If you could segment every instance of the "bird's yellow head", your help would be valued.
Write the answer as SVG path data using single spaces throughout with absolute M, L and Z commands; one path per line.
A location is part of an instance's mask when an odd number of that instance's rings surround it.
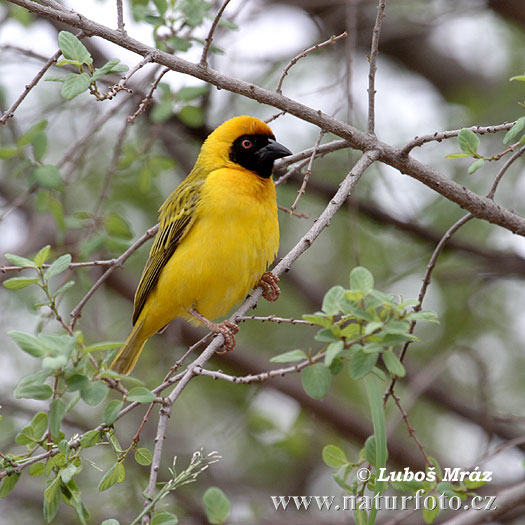
M 207 138 L 202 147 L 198 163 L 203 162 L 207 165 L 235 168 L 242 167 L 251 171 L 264 178 L 270 177 L 275 160 L 292 154 L 289 150 L 277 142 L 273 133 L 269 126 L 259 119 L 249 116 L 237 116 L 225 122 L 214 130 Z

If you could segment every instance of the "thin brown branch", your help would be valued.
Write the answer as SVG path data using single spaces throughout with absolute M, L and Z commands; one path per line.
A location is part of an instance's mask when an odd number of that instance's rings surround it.
M 122 0 L 116 0 L 117 16 L 117 26 L 119 31 L 124 34 L 126 33 L 125 28 L 123 12 L 123 9 Z
M 416 137 L 400 150 L 400 154 L 403 156 L 407 156 L 414 148 L 430 142 L 441 142 L 448 139 L 453 138 L 458 136 L 461 129 L 440 132 L 436 132 L 432 134 L 424 135 L 420 137 Z M 504 123 L 499 125 L 482 127 L 484 126 L 474 126 L 467 128 L 477 134 L 482 135 L 490 133 L 496 133 L 502 131 L 507 131 L 514 126 L 515 122 L 511 122 L 509 123 Z
M 333 44 L 337 41 L 348 36 L 346 31 L 336 36 L 333 35 L 327 40 L 321 43 L 315 45 L 304 50 L 292 59 L 287 65 L 284 69 L 279 80 L 276 88 L 276 92 L 280 95 L 282 94 L 282 86 L 283 82 L 289 71 L 300 59 L 305 57 L 309 54 L 319 49 L 329 45 Z
M 392 396 L 397 407 L 401 415 L 410 436 L 413 440 L 424 458 L 426 464 L 431 466 L 432 464 L 427 454 L 418 438 L 417 438 L 414 427 L 409 422 L 407 414 L 403 407 L 399 398 L 393 391 Z
M 23 101 L 40 80 L 51 66 L 55 63 L 62 54 L 61 50 L 58 50 L 47 61 L 31 81 L 30 83 L 26 85 L 24 91 L 20 95 L 13 103 L 4 113 L 0 118 L 0 125 L 4 125 L 9 119 L 14 117 L 14 113 Z
M 125 252 L 118 257 L 113 264 L 111 264 L 101 277 L 98 279 L 78 304 L 71 313 L 71 329 L 73 329 L 77 321 L 80 317 L 83 308 L 87 302 L 95 292 L 111 274 L 116 268 L 121 266 L 140 246 L 155 235 L 158 229 L 158 224 L 151 228 L 128 248 Z
M 141 101 L 137 109 L 134 114 L 129 116 L 127 120 L 129 124 L 133 124 L 135 120 L 140 114 L 144 112 L 146 108 L 150 103 L 153 97 L 153 95 L 159 84 L 161 80 L 166 73 L 170 71 L 170 68 L 165 67 L 161 72 L 153 83 L 149 91 L 146 95 Z
M 502 178 L 505 174 L 511 165 L 520 157 L 524 154 L 525 150 L 525 146 L 523 146 L 510 157 L 502 167 L 496 176 L 492 186 L 490 190 L 487 195 L 487 198 L 494 199 L 495 194 L 498 186 Z
M 251 320 L 263 322 L 274 322 L 278 324 L 287 323 L 295 325 L 299 324 L 301 325 L 314 326 L 311 322 L 299 319 L 278 317 L 274 315 L 264 316 L 264 317 L 252 315 L 253 316 L 241 316 L 235 319 L 239 322 L 242 322 Z
M 297 195 L 293 203 L 290 207 L 290 211 L 292 214 L 295 210 L 301 197 L 305 193 L 307 184 L 312 170 L 313 162 L 315 158 L 322 139 L 324 135 L 324 131 L 321 131 L 315 145 L 307 166 L 303 179 L 303 181 L 297 193 Z
M 219 9 L 213 21 L 208 34 L 205 41 L 202 53 L 199 64 L 203 68 L 207 67 L 207 60 L 209 52 L 215 31 L 218 24 L 230 0 L 225 0 Z
M 375 87 L 375 79 L 377 68 L 376 62 L 379 49 L 379 42 L 386 5 L 386 0 L 378 0 L 377 13 L 372 35 L 371 50 L 369 60 L 369 73 L 368 77 L 369 81 L 368 92 L 368 133 L 375 134 L 375 96 L 376 92 Z

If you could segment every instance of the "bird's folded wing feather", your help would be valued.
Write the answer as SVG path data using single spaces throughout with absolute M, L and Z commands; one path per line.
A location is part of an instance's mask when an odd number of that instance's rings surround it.
M 195 214 L 203 181 L 198 179 L 183 183 L 173 192 L 160 209 L 160 226 L 151 249 L 150 254 L 135 295 L 133 319 L 133 324 L 135 324 L 144 306 L 149 295 L 155 287 L 161 272 L 181 241 L 191 228 L 195 219 Z

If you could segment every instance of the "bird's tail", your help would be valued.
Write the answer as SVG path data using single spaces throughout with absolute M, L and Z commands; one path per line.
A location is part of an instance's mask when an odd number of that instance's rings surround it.
M 113 370 L 121 374 L 129 374 L 135 366 L 148 336 L 144 334 L 142 330 L 145 321 L 141 321 L 135 325 L 124 344 L 114 359 L 110 367 Z

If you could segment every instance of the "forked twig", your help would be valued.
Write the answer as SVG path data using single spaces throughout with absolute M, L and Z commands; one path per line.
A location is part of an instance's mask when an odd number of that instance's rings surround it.
M 275 91 L 279 94 L 282 94 L 282 86 L 284 79 L 287 75 L 290 69 L 302 58 L 306 57 L 310 53 L 315 51 L 321 48 L 332 44 L 348 35 L 346 31 L 337 36 L 333 35 L 327 40 L 304 50 L 292 59 L 287 65 L 284 69 L 279 80 Z

